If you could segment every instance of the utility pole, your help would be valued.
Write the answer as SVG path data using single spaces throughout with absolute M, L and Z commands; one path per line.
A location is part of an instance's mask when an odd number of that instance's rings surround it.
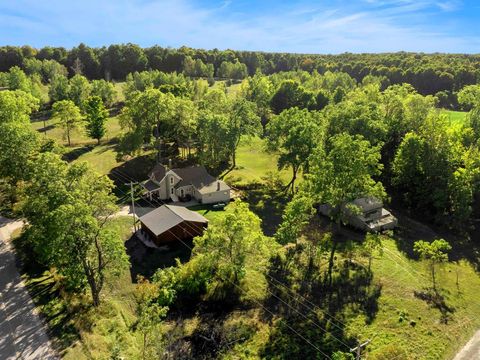
M 352 349 L 350 349 L 350 352 L 356 352 L 356 356 L 355 359 L 357 360 L 361 360 L 361 354 L 362 348 L 366 347 L 371 341 L 372 340 L 367 340 L 367 341 L 362 344 L 363 343 L 358 342 L 358 346 Z
M 133 187 L 133 183 L 134 182 L 130 181 L 131 194 L 132 210 L 133 216 L 133 220 L 134 232 L 136 232 L 136 228 L 135 209 L 134 198 Z

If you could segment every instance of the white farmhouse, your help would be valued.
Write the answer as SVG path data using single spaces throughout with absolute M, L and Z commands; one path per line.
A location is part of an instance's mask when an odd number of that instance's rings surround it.
M 149 176 L 149 180 L 143 183 L 145 193 L 149 198 L 156 197 L 162 200 L 170 200 L 177 202 L 181 199 L 192 198 L 203 204 L 207 204 L 223 202 L 228 202 L 230 199 L 230 187 L 223 181 L 217 179 L 209 174 L 204 166 L 193 166 L 182 168 L 169 169 L 163 165 L 159 164 L 154 167 Z

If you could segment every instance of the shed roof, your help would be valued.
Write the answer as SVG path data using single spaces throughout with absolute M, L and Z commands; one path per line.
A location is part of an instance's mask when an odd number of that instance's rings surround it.
M 140 221 L 147 227 L 157 236 L 167 231 L 173 227 L 185 221 L 193 222 L 208 223 L 207 219 L 201 215 L 186 208 L 181 206 L 167 205 L 162 205 L 162 206 L 148 213 L 140 218 Z

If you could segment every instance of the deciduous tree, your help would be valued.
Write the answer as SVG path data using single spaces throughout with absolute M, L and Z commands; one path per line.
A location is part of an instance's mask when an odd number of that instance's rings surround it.
M 95 306 L 99 305 L 100 297 L 107 275 L 117 276 L 126 268 L 128 261 L 122 240 L 116 230 L 110 226 L 111 217 L 116 211 L 116 197 L 112 194 L 113 184 L 108 177 L 97 174 L 86 163 L 68 164 L 52 153 L 42 153 L 36 160 L 42 166 L 34 166 L 30 179 L 24 190 L 21 209 L 28 221 L 27 234 L 31 247 L 38 256 L 39 260 L 47 265 L 56 267 L 59 272 L 66 277 L 69 284 L 76 289 L 81 289 L 88 285 Z
M 436 270 L 437 266 L 448 261 L 448 253 L 451 249 L 451 245 L 447 241 L 443 239 L 438 239 L 430 243 L 422 240 L 415 242 L 414 246 L 414 250 L 422 259 L 427 261 L 431 274 L 432 284 L 434 291 L 437 291 L 436 284 Z
M 100 144 L 100 141 L 104 136 L 106 132 L 106 128 L 105 124 L 108 118 L 108 111 L 105 109 L 101 98 L 97 96 L 88 98 L 84 105 L 86 125 L 85 125 L 88 136 L 93 139 L 97 140 L 98 144 Z
M 300 170 L 308 171 L 308 158 L 317 146 L 322 146 L 324 141 L 325 129 L 324 123 L 320 114 L 316 112 L 310 112 L 305 109 L 292 108 L 284 111 L 279 115 L 272 118 L 267 127 L 267 149 L 271 152 L 278 154 L 278 168 L 281 169 L 288 167 L 292 168 L 292 178 L 286 189 L 291 188 L 293 193 L 295 190 L 295 181 Z
M 236 201 L 230 205 L 228 210 L 223 217 L 209 227 L 202 236 L 194 240 L 193 259 L 200 258 L 212 271 L 213 277 L 209 285 L 212 296 L 223 298 L 230 292 L 238 292 L 237 286 L 241 287 L 242 280 L 253 273 L 261 273 L 266 270 L 269 260 L 276 246 L 273 240 L 264 236 L 261 227 L 261 221 L 254 213 L 249 210 L 247 203 Z
M 71 135 L 74 130 L 78 129 L 83 119 L 79 108 L 70 100 L 62 100 L 55 103 L 52 108 L 53 114 L 53 118 L 57 120 L 64 131 L 64 137 L 67 137 L 68 145 L 71 146 Z

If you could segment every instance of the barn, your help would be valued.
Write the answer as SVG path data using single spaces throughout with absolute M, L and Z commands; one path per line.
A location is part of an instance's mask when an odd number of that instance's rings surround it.
M 202 235 L 205 229 L 208 225 L 208 221 L 205 217 L 182 206 L 166 205 L 162 206 L 148 213 L 140 218 L 141 227 L 140 232 L 143 238 L 147 238 L 157 246 L 161 246 L 176 241 L 182 241 L 192 239 L 193 237 Z

